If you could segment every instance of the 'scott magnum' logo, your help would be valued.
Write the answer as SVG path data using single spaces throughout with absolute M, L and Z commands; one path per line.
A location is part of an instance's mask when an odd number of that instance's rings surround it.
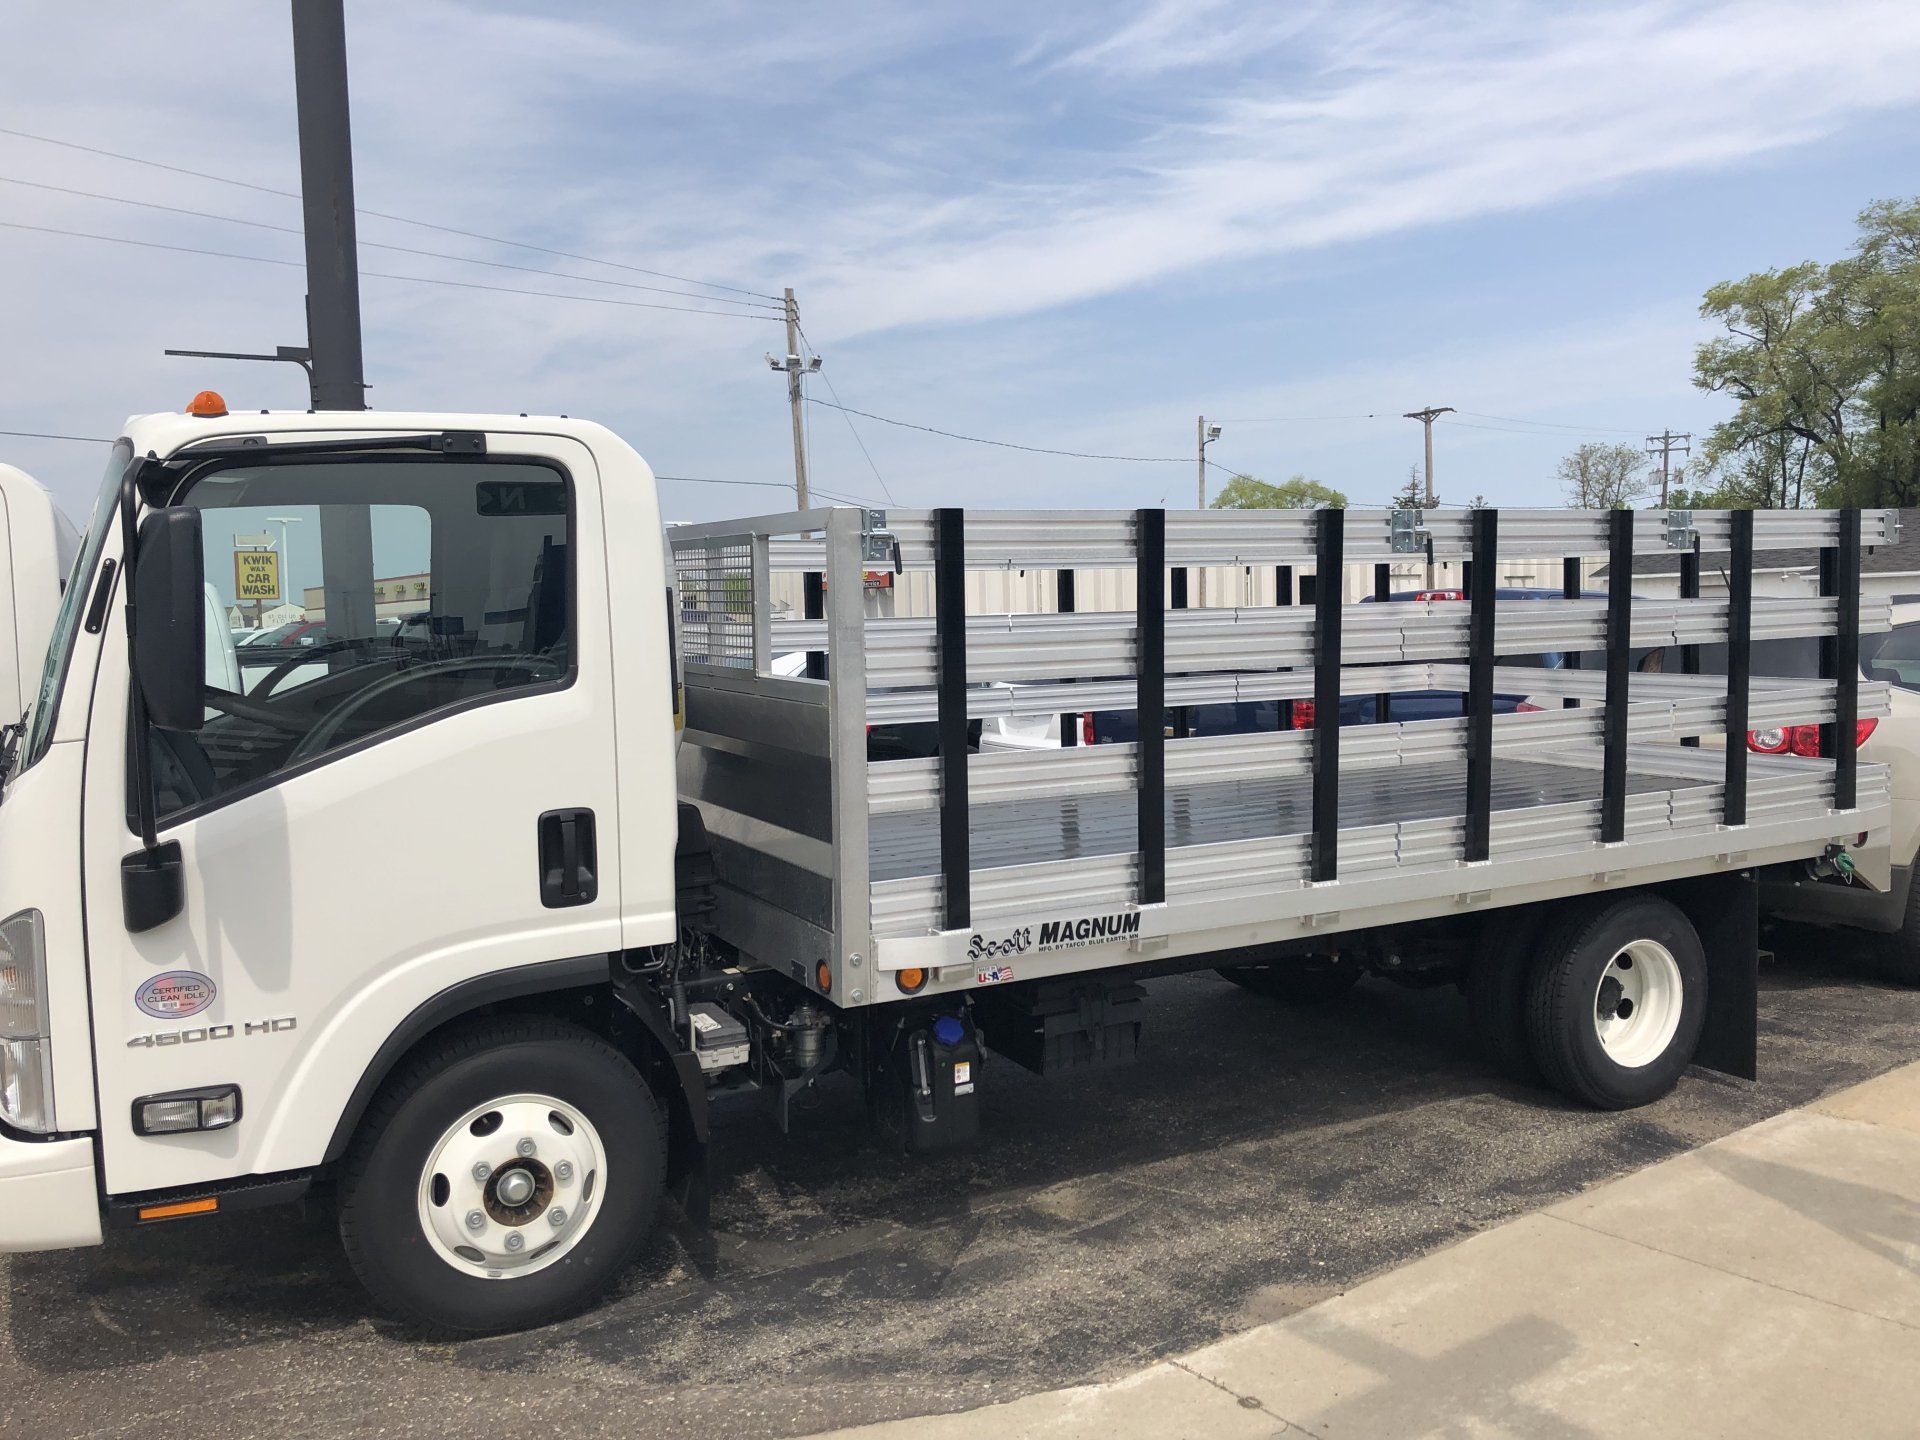
M 976 962 L 998 960 L 1031 952 L 1042 953 L 1137 939 L 1141 933 L 1141 913 L 1135 911 L 1088 917 L 1066 918 L 1022 926 L 995 938 L 977 933 L 970 936 L 967 958 Z M 983 967 L 976 979 L 981 984 L 998 983 L 1012 978 L 1010 966 Z
M 157 1019 L 167 1020 L 187 1018 L 201 1013 L 213 1004 L 217 991 L 210 977 L 194 971 L 172 971 L 152 977 L 139 986 L 134 997 L 136 1005 L 144 1014 Z

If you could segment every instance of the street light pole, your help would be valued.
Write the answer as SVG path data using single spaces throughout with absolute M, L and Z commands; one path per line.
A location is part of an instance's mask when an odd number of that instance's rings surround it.
M 357 411 L 366 409 L 357 262 L 357 245 L 343 0 L 291 0 L 292 28 L 307 280 L 307 311 L 312 399 L 316 409 Z

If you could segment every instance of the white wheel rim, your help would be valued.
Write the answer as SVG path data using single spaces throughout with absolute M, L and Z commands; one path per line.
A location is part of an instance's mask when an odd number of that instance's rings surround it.
M 1668 949 L 1654 940 L 1641 939 L 1623 946 L 1605 968 L 1596 988 L 1594 1003 L 1594 1029 L 1608 1057 L 1625 1068 L 1641 1068 L 1663 1056 L 1678 1030 L 1683 1006 L 1684 986 L 1677 961 Z
M 575 1107 L 549 1096 L 517 1093 L 474 1107 L 444 1132 L 422 1171 L 417 1202 L 421 1227 L 443 1261 L 464 1273 L 487 1279 L 511 1279 L 536 1272 L 562 1259 L 590 1229 L 603 1201 L 607 1179 L 605 1150 L 595 1129 Z

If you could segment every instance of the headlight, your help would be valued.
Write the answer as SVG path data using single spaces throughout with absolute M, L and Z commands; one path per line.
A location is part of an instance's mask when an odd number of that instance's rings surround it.
M 38 910 L 27 910 L 0 922 L 0 1117 L 20 1128 L 43 1132 L 52 1127 L 50 1050 L 49 1046 L 42 919 Z

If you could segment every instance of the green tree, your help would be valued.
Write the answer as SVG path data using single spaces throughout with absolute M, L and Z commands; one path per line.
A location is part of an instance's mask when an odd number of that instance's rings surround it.
M 1348 501 L 1343 493 L 1296 474 L 1278 485 L 1261 481 L 1250 475 L 1240 474 L 1234 476 L 1211 501 L 1211 508 L 1265 509 L 1270 508 L 1343 508 Z
M 1646 456 L 1629 444 L 1589 442 L 1580 445 L 1559 462 L 1557 474 L 1569 505 L 1577 508 L 1600 509 L 1629 508 L 1648 493 L 1650 486 L 1645 474 Z
M 1396 509 L 1425 509 L 1423 472 L 1419 466 L 1410 464 L 1406 482 L 1389 501 L 1390 507 Z M 1437 492 L 1434 503 L 1437 507 L 1441 503 Z
M 1720 323 L 1724 334 L 1696 351 L 1695 385 L 1735 399 L 1735 414 L 1709 433 L 1702 457 L 1717 474 L 1723 493 L 1763 505 L 1911 504 L 1920 499 L 1920 201 L 1880 201 L 1860 213 L 1853 253 L 1829 265 L 1807 262 L 1715 286 L 1706 293 L 1701 314 Z

